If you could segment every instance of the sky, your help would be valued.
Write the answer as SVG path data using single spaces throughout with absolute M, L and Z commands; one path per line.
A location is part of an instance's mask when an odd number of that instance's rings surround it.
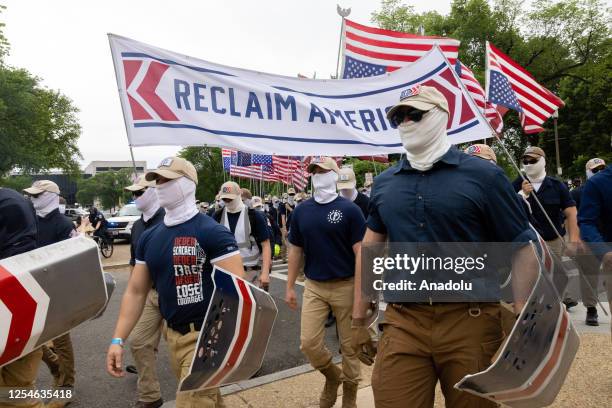
M 336 11 L 336 1 L 326 0 L 295 1 L 291 0 L 176 1 L 108 0 L 97 2 L 70 0 L 0 0 L 7 8 L 0 16 L 0 20 L 6 24 L 5 33 L 12 47 L 7 61 L 9 65 L 26 69 L 41 79 L 44 86 L 60 91 L 71 99 L 79 110 L 78 117 L 82 130 L 78 145 L 83 156 L 82 167 L 94 160 L 131 160 L 108 41 L 107 33 L 117 34 L 163 48 L 221 64 L 295 77 L 299 73 L 324 79 L 335 73 L 341 20 Z M 371 26 L 371 14 L 380 8 L 380 0 L 344 0 L 340 6 L 351 9 L 350 19 Z M 134 147 L 135 160 L 146 160 L 148 168 L 154 168 L 165 157 L 175 154 L 180 146 Z M 415 4 L 416 11 L 436 10 L 444 15 L 450 11 L 450 0 L 432 0 Z M 405 1 L 410 5 L 418 2 Z

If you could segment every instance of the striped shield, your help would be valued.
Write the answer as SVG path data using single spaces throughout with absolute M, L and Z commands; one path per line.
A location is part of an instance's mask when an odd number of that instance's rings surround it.
M 553 268 L 555 257 L 542 242 L 543 247 L 536 242 L 533 246 L 540 265 L 540 271 L 537 283 L 496 360 L 487 370 L 471 375 L 466 376 L 454 387 L 514 408 L 541 407 L 549 405 L 554 401 L 566 377 L 579 346 L 579 337 L 562 303 L 556 286 L 564 287 L 563 280 L 556 282 L 550 272 Z
M 278 310 L 273 299 L 269 294 L 244 280 L 215 266 L 212 275 L 214 288 L 191 365 L 189 375 L 183 379 L 179 387 L 179 392 L 183 392 L 216 387 L 248 379 L 254 375 L 261 367 Z
M 105 308 L 114 285 L 112 277 L 103 275 L 97 245 L 92 239 L 77 237 L 11 257 L 0 260 L 0 367 L 29 353 L 43 344 L 69 331 L 80 324 L 100 314 Z

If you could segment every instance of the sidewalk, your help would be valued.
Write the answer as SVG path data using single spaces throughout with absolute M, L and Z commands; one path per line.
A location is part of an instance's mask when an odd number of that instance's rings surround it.
M 596 407 L 612 406 L 612 344 L 610 334 L 610 317 L 605 317 L 600 310 L 600 327 L 589 327 L 584 324 L 585 309 L 580 306 L 572 309 L 570 314 L 581 337 L 581 345 L 565 383 L 556 400 L 551 406 L 555 408 Z M 319 395 L 324 383 L 324 378 L 319 372 L 309 371 L 304 373 L 240 391 L 239 387 L 233 386 L 224 388 L 225 400 L 228 408 L 317 408 Z M 362 364 L 362 380 L 358 394 L 357 407 L 362 408 L 374 408 L 374 400 L 370 384 L 372 368 Z M 439 387 L 437 387 L 435 408 L 444 408 L 444 400 Z M 163 408 L 175 408 L 174 401 L 165 403 Z M 341 408 L 341 396 L 334 407 Z

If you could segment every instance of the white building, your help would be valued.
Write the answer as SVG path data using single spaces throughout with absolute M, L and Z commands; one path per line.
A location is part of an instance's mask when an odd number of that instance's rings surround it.
M 132 161 L 93 161 L 88 165 L 86 166 L 83 172 L 92 176 L 94 176 L 98 173 L 110 171 L 118 171 L 124 169 L 133 169 L 133 165 Z M 137 174 L 143 174 L 146 170 L 147 161 L 135 161 Z

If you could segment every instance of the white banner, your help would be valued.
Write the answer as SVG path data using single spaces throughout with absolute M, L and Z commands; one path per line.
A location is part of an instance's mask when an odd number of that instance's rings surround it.
M 186 56 L 115 35 L 109 35 L 111 48 L 129 141 L 131 146 L 170 145 L 182 146 L 199 145 L 227 147 L 249 152 L 283 155 L 323 155 L 344 156 L 373 155 L 403 152 L 397 130 L 392 128 L 384 113 L 398 101 L 402 91 L 419 84 L 435 86 L 447 98 L 451 112 L 447 132 L 453 144 L 491 137 L 491 130 L 442 53 L 437 47 L 414 63 L 389 74 L 375 77 L 340 80 L 317 80 L 287 77 L 225 66 Z

